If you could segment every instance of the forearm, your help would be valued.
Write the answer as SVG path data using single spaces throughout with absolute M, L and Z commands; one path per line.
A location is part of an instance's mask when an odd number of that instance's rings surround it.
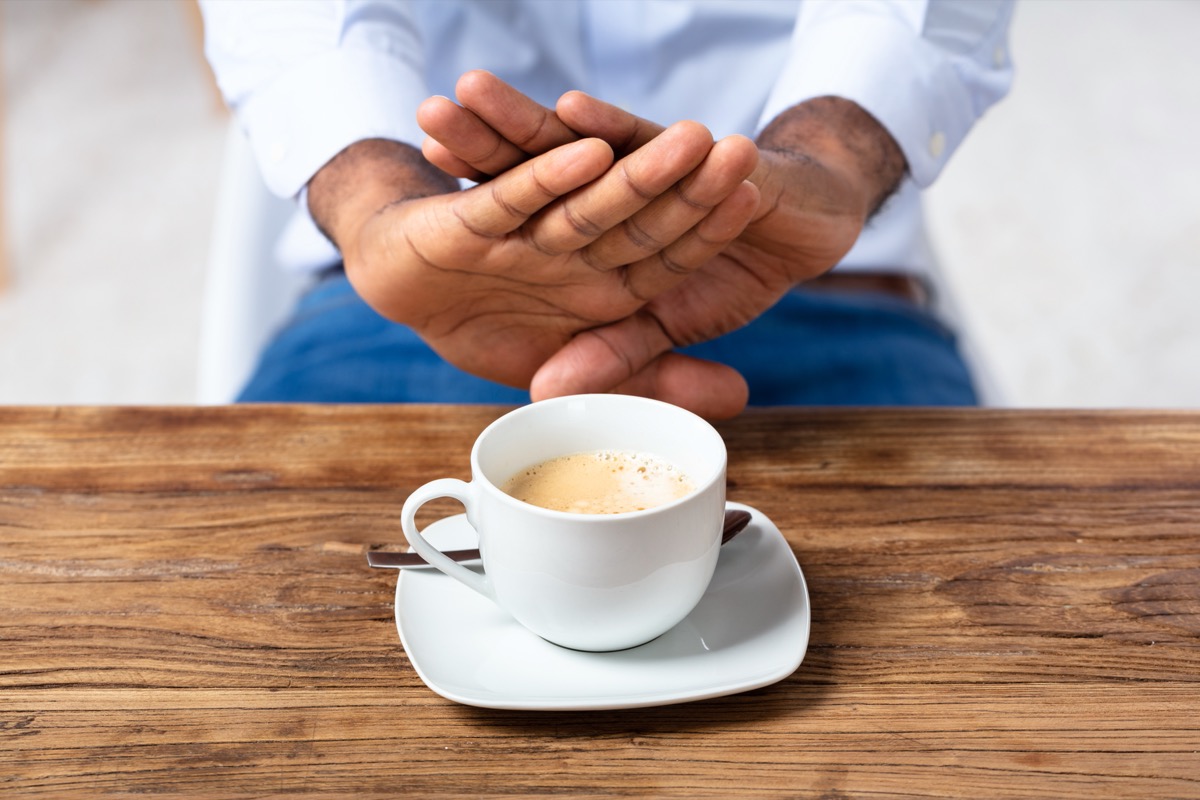
M 370 139 L 355 143 L 343 150 L 320 169 L 308 184 L 308 204 L 310 213 L 319 228 L 342 252 L 344 258 L 352 259 L 358 232 L 368 219 L 387 206 L 412 199 L 451 192 L 458 189 L 458 181 L 428 163 L 419 150 L 403 143 L 384 139 Z

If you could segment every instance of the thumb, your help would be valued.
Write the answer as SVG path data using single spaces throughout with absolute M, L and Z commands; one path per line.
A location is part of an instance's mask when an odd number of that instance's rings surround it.
M 736 369 L 724 364 L 670 352 L 656 359 L 625 383 L 615 388 L 616 392 L 653 398 L 679 406 L 710 420 L 730 419 L 738 415 L 747 406 L 749 391 L 745 379 Z
M 735 416 L 744 409 L 748 400 L 748 388 L 743 377 L 732 367 L 670 352 L 673 343 L 652 315 L 644 311 L 639 312 L 616 323 L 580 333 L 542 365 L 532 379 L 530 393 L 533 400 L 573 394 L 612 391 L 655 398 L 683 407 L 709 419 L 723 419 Z

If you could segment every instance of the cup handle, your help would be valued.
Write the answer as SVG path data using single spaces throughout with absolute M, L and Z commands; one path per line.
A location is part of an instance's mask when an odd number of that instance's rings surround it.
M 457 479 L 447 478 L 432 481 L 418 488 L 406 500 L 402 509 L 402 528 L 406 538 L 414 550 L 431 565 L 494 602 L 495 598 L 490 579 L 452 560 L 433 547 L 417 529 L 415 516 L 421 506 L 433 499 L 446 497 L 460 501 L 466 507 L 468 523 L 474 518 L 475 491 L 472 484 Z

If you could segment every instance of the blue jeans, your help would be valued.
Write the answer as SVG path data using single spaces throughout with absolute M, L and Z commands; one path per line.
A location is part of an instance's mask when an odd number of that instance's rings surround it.
M 752 324 L 713 341 L 687 348 L 681 352 L 729 364 L 742 373 L 750 385 L 750 405 L 931 406 L 978 404 L 970 373 L 951 333 L 930 314 L 905 301 L 882 294 L 839 294 L 794 290 Z M 446 363 L 409 329 L 381 318 L 357 296 L 341 270 L 331 271 L 302 298 L 292 318 L 267 347 L 256 370 L 238 400 L 243 402 L 428 402 L 521 404 L 529 402 L 528 393 L 472 376 Z

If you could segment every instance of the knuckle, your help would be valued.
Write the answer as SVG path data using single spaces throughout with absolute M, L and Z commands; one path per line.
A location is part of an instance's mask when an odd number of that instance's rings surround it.
M 496 183 L 489 184 L 490 196 L 494 203 L 501 209 L 503 213 L 514 218 L 526 216 L 524 213 L 506 198 L 504 192 Z
M 599 236 L 604 232 L 604 228 L 594 221 L 588 218 L 577 210 L 569 203 L 565 203 L 562 207 L 566 220 L 573 230 L 580 235 L 589 238 L 594 238 Z
M 527 228 L 523 228 L 519 230 L 519 235 L 523 244 L 543 256 L 550 257 L 555 257 L 561 254 L 561 251 L 549 245 L 541 240 L 536 234 L 536 232 Z
M 697 211 L 704 212 L 708 212 L 714 207 L 713 204 L 702 202 L 688 195 L 689 186 L 684 185 L 684 183 L 679 183 L 674 186 L 674 193 L 678 200 L 685 205 Z
M 611 268 L 603 262 L 595 251 L 590 247 L 585 247 L 578 251 L 579 257 L 582 262 L 589 267 L 598 272 L 608 272 Z
M 642 251 L 650 253 L 662 250 L 666 243 L 652 234 L 639 224 L 636 220 L 631 218 L 625 221 L 622 226 L 625 236 L 633 246 Z
M 623 180 L 633 193 L 644 201 L 648 202 L 652 200 L 656 197 L 656 193 L 641 185 L 638 178 L 630 171 L 629 166 L 625 161 L 620 162 L 620 172 Z
M 688 263 L 679 261 L 675 258 L 666 250 L 663 250 L 658 253 L 659 262 L 666 271 L 672 274 L 679 275 L 685 275 L 693 272 L 693 267 Z

